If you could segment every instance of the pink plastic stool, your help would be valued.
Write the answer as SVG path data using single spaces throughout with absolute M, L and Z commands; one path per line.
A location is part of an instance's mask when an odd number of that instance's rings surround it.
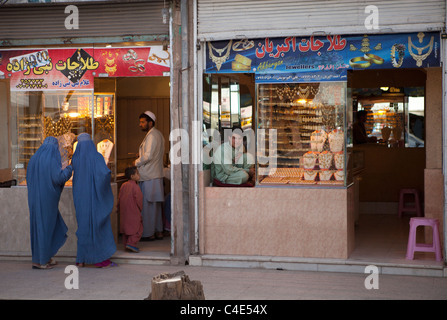
M 424 218 L 418 217 L 414 217 L 410 219 L 410 226 L 408 244 L 407 248 L 406 259 L 413 260 L 415 251 L 422 252 L 434 252 L 436 256 L 436 261 L 442 261 L 442 256 L 438 225 L 439 223 L 437 219 Z M 426 244 L 416 243 L 416 230 L 418 226 L 428 226 L 432 227 L 433 237 L 433 244 Z
M 417 189 L 401 189 L 400 192 L 399 206 L 399 210 L 398 212 L 399 218 L 401 218 L 403 212 L 416 212 L 417 216 L 418 217 L 422 217 L 421 208 L 419 198 L 419 193 Z M 405 206 L 405 195 L 413 195 L 414 199 L 414 205 L 412 206 Z

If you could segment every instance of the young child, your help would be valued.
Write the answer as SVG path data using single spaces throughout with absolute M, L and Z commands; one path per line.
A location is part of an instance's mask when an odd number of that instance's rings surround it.
M 118 206 L 118 210 L 120 213 L 120 232 L 122 233 L 124 248 L 127 250 L 134 252 L 139 252 L 137 245 L 141 238 L 143 231 L 143 225 L 141 212 L 143 205 L 143 195 L 140 188 L 137 183 L 139 181 L 140 177 L 138 170 L 135 166 L 125 168 L 125 177 L 129 180 L 121 186 L 119 193 Z

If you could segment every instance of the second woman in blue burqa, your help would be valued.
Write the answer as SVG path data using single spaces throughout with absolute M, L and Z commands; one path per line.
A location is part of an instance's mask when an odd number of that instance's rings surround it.
M 110 257 L 116 252 L 116 246 L 112 230 L 110 217 L 114 204 L 114 198 L 111 187 L 111 174 L 110 170 L 105 163 L 103 156 L 98 152 L 89 134 L 83 133 L 78 136 L 78 143 L 72 159 L 73 175 L 73 196 L 78 227 L 76 234 L 78 239 L 77 244 L 77 254 L 76 263 L 81 266 L 85 264 L 94 264 L 98 267 L 107 267 L 114 264 L 110 261 Z

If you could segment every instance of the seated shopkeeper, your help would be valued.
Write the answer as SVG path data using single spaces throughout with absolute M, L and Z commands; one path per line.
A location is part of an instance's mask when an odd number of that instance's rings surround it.
M 232 133 L 227 142 L 222 143 L 216 150 L 213 155 L 213 161 L 211 165 L 211 173 L 213 178 L 223 184 L 234 185 L 254 186 L 254 175 L 255 171 L 254 166 L 254 158 L 251 154 L 246 152 L 243 143 L 243 137 L 241 128 L 234 127 Z

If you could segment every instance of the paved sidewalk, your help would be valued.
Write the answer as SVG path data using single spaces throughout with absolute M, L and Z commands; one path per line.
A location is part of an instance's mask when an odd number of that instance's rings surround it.
M 268 270 L 262 269 L 206 267 L 124 264 L 107 269 L 79 268 L 79 289 L 65 289 L 66 278 L 73 274 L 63 273 L 69 264 L 64 261 L 51 270 L 36 270 L 31 268 L 31 263 L 22 261 L 0 261 L 0 299 L 55 300 L 142 300 L 149 295 L 151 281 L 153 277 L 162 273 L 172 273 L 182 270 L 189 276 L 190 280 L 197 280 L 202 283 L 206 300 L 349 300 L 394 299 L 412 300 L 416 299 L 427 300 L 447 300 L 447 277 L 422 277 L 412 276 L 378 275 L 378 289 L 365 289 L 365 279 L 371 274 Z

